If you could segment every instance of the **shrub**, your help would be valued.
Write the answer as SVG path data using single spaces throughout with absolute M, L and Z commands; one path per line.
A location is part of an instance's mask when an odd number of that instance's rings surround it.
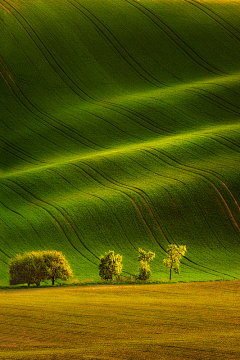
M 99 274 L 102 279 L 107 280 L 113 280 L 113 276 L 114 276 L 118 279 L 119 278 L 122 271 L 122 256 L 118 254 L 116 255 L 115 256 L 114 251 L 110 251 L 107 253 L 105 253 L 105 256 L 101 255 L 100 259 L 99 270 Z
M 64 256 L 60 252 L 54 251 L 40 251 L 36 252 L 29 252 L 22 255 L 17 255 L 15 259 L 10 259 L 9 267 L 10 285 L 14 285 L 23 284 L 27 283 L 29 287 L 31 283 L 32 284 L 36 284 L 36 286 L 39 286 L 41 282 L 50 279 L 52 280 L 52 285 L 54 285 L 55 278 L 56 279 L 68 280 L 72 276 L 72 272 Z
M 139 274 L 137 278 L 137 279 L 142 280 L 147 280 L 149 279 L 151 275 L 150 266 L 148 263 L 149 261 L 154 259 L 155 255 L 156 254 L 150 251 L 148 252 L 140 248 L 138 249 L 139 253 L 138 260 L 140 263 Z
M 15 259 L 11 259 L 9 265 L 10 285 L 24 284 L 27 283 L 29 287 L 31 283 L 39 286 L 41 281 L 43 281 L 46 277 L 46 270 L 44 260 L 42 256 L 41 252 L 30 252 L 23 255 L 17 255 Z

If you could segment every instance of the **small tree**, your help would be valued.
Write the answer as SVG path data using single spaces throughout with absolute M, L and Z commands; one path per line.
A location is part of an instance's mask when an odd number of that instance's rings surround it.
M 23 255 L 17 255 L 15 259 L 11 259 L 9 265 L 10 285 L 24 284 L 27 283 L 29 287 L 30 285 L 35 283 L 38 287 L 42 281 L 46 278 L 46 270 L 42 254 L 41 252 L 30 252 Z
M 184 256 L 186 251 L 186 246 L 178 246 L 174 244 L 170 244 L 168 247 L 167 254 L 168 254 L 168 258 L 163 260 L 164 264 L 164 266 L 170 269 L 170 282 L 172 278 L 172 268 L 178 275 L 180 271 L 179 266 L 180 268 L 180 261 L 183 255 Z
M 42 253 L 46 268 L 46 279 L 52 281 L 52 286 L 54 285 L 55 281 L 55 280 L 60 279 L 65 281 L 73 277 L 73 274 L 71 269 L 64 255 L 60 252 L 53 250 L 51 251 L 43 251 Z
M 60 252 L 54 251 L 40 251 L 36 252 L 29 252 L 22 255 L 17 255 L 15 259 L 10 259 L 9 267 L 10 285 L 24 284 L 27 283 L 29 287 L 31 283 L 32 284 L 36 284 L 38 287 L 42 281 L 50 279 L 52 280 L 52 285 L 54 285 L 55 278 L 56 279 L 68 280 L 72 276 L 72 272 L 64 256 Z
M 139 253 L 138 260 L 140 263 L 139 273 L 138 278 L 140 280 L 148 280 L 150 277 L 151 273 L 150 269 L 150 265 L 148 263 L 149 261 L 154 259 L 155 257 L 155 253 L 151 252 L 152 251 L 147 252 L 144 250 L 140 248 L 138 249 Z
M 109 251 L 109 252 L 104 255 L 105 256 L 101 255 L 100 257 L 99 272 L 100 277 L 105 280 L 113 280 L 113 276 L 117 277 L 118 279 L 122 271 L 122 256 L 118 254 L 116 255 L 115 256 L 114 251 Z

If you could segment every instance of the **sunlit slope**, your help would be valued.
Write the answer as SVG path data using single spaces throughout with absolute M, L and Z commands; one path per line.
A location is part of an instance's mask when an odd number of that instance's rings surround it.
M 180 279 L 238 278 L 240 274 L 239 261 L 240 220 L 239 161 L 240 127 L 240 2 L 161 1 L 88 0 L 84 1 L 1 1 L 1 27 L 4 41 L 1 41 L 1 155 L 0 198 L 1 206 L 0 271 L 2 284 L 7 283 L 7 265 L 10 257 L 25 251 L 51 248 L 64 251 L 78 279 L 98 278 L 98 259 L 100 254 L 113 249 L 123 255 L 125 273 L 137 273 L 137 248 L 141 247 L 155 251 L 157 256 L 152 265 L 154 279 L 166 278 L 167 274 L 162 263 L 168 243 L 186 244 L 188 250 Z

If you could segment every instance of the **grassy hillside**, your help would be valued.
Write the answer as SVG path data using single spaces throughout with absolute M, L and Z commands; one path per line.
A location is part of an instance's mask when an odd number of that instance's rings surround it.
M 138 272 L 137 253 L 138 246 L 156 252 L 156 258 L 152 264 L 153 279 L 166 279 L 168 274 L 162 265 L 168 243 L 185 244 L 188 250 L 179 280 L 202 280 L 220 278 L 239 279 L 240 209 L 240 155 L 240 7 L 238 1 L 128 0 L 28 0 L 1 0 L 1 79 L 1 104 L 0 243 L 0 286 L 8 283 L 8 260 L 17 253 L 34 250 L 55 249 L 64 252 L 77 279 L 98 278 L 99 256 L 109 250 L 115 250 L 123 255 L 125 273 Z

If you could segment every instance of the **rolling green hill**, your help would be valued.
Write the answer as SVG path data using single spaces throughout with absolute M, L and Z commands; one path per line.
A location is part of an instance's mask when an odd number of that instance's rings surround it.
M 1 42 L 0 55 L 1 59 L 0 96 L 1 105 L 0 242 L 0 286 L 8 283 L 8 263 L 10 258 L 25 251 L 55 249 L 64 252 L 77 279 L 98 278 L 99 256 L 110 249 L 123 254 L 124 272 L 134 274 L 138 272 L 137 254 L 138 247 L 157 252 L 151 267 L 154 279 L 167 279 L 168 273 L 162 265 L 168 243 L 185 244 L 188 250 L 178 280 L 236 279 L 240 277 L 239 258 L 240 254 L 240 1 L 150 0 L 1 0 Z

